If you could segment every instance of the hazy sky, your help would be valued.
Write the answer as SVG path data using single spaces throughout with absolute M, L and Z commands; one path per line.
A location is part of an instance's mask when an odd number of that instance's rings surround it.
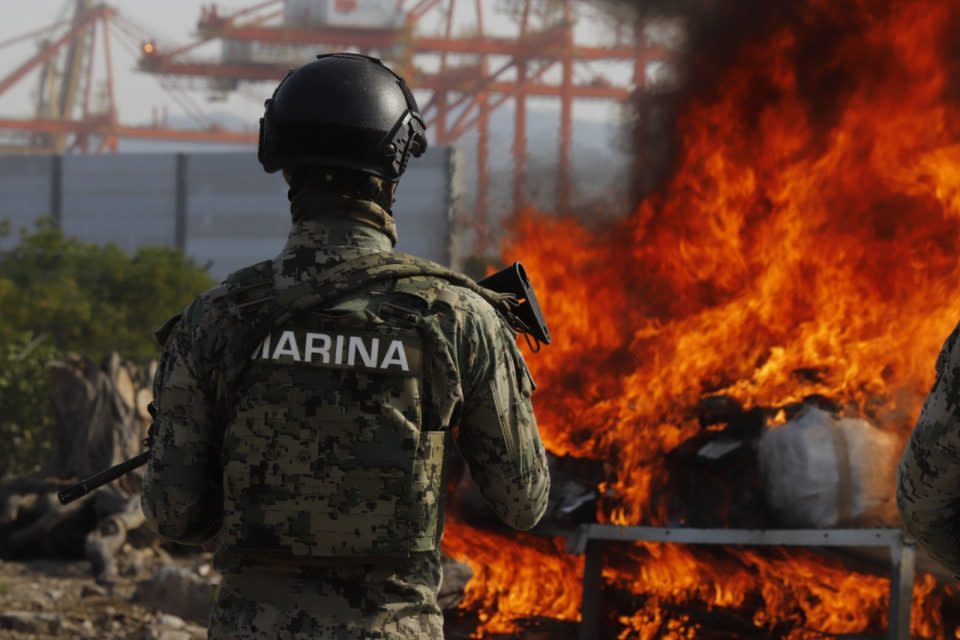
M 155 109 L 166 106 L 171 116 L 186 113 L 153 77 L 135 70 L 137 52 L 129 39 L 116 34 L 111 38 L 116 78 L 120 118 L 123 123 L 136 124 L 149 122 Z M 202 7 L 211 3 L 197 0 L 115 0 L 112 4 L 124 16 L 157 39 L 162 44 L 184 44 L 191 40 Z M 18 4 L 15 11 L 8 7 L 0 26 L 0 43 L 72 15 L 73 0 L 31 0 Z M 193 80 L 189 100 L 203 111 L 227 111 L 235 114 L 253 126 L 261 113 L 263 101 L 272 90 L 272 85 L 244 85 L 240 92 L 234 92 L 225 101 L 211 101 L 203 80 Z M 0 98 L 0 116 L 29 116 L 33 111 L 38 74 L 31 74 Z M 0 48 L 0 75 L 5 76 L 38 51 L 36 39 L 19 44 Z M 596 42 L 611 39 L 609 31 L 587 12 L 579 17 L 577 37 L 580 42 Z M 629 77 L 630 70 L 625 66 L 595 64 L 590 67 L 578 67 L 578 78 L 589 78 L 596 73 L 617 81 Z M 617 112 L 615 104 L 577 102 L 575 116 L 604 120 Z M 515 31 L 513 20 L 505 16 L 493 17 L 493 7 L 503 5 L 502 1 L 486 0 L 488 4 L 487 29 L 506 35 Z M 216 3 L 222 14 L 256 4 L 257 0 L 221 0 Z M 459 2 L 471 9 L 457 14 L 459 28 L 469 29 L 473 21 L 472 2 Z M 219 55 L 219 42 L 197 50 L 197 56 L 211 58 Z M 98 36 L 97 57 L 102 60 L 103 42 Z M 432 15 L 434 25 L 443 18 Z M 97 76 L 104 77 L 104 69 L 98 69 Z M 429 29 L 434 26 L 428 21 L 423 27 Z M 541 107 L 552 103 L 540 102 Z

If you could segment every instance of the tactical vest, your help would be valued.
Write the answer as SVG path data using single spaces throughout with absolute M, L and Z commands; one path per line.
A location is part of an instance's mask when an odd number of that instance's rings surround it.
M 436 549 L 442 530 L 444 447 L 453 415 L 461 401 L 459 375 L 436 317 L 450 293 L 447 282 L 471 288 L 500 309 L 505 297 L 477 286 L 473 281 L 421 258 L 394 253 L 367 255 L 336 266 L 317 278 L 283 289 L 272 287 L 272 266 L 266 262 L 239 273 L 225 284 L 234 290 L 231 312 L 237 322 L 224 355 L 225 370 L 236 372 L 217 393 L 227 419 L 223 442 L 224 523 L 221 543 L 240 549 L 315 557 L 396 556 Z M 380 280 L 385 292 L 344 300 L 349 294 L 369 289 Z

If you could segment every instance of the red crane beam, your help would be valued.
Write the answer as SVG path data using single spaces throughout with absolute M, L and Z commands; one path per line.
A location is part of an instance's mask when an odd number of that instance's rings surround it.
M 324 45 L 336 47 L 354 47 L 364 49 L 380 49 L 393 47 L 403 43 L 407 36 L 402 29 L 326 27 L 321 25 L 308 27 L 268 26 L 257 24 L 234 25 L 220 20 L 214 22 L 201 20 L 197 27 L 205 39 L 218 38 L 274 44 L 303 45 Z M 526 35 L 524 39 L 484 36 L 456 38 L 417 36 L 409 43 L 414 53 L 480 54 L 521 56 L 534 59 L 556 57 L 546 45 L 562 46 L 562 40 L 557 40 L 563 32 L 563 26 L 538 33 Z M 610 60 L 633 61 L 636 55 L 634 47 L 619 45 L 611 47 L 585 46 L 574 47 L 573 57 L 580 60 Z
M 321 44 L 342 47 L 354 47 L 364 49 L 374 49 L 395 46 L 401 42 L 404 36 L 402 31 L 394 29 L 364 28 L 352 28 L 313 26 L 307 28 L 266 26 L 256 24 L 234 25 L 219 23 L 211 24 L 201 21 L 198 25 L 198 30 L 205 39 L 220 38 L 239 41 L 250 41 L 274 44 L 303 45 Z
M 92 28 L 92 36 L 90 40 L 90 46 L 87 58 L 87 65 L 85 81 L 83 90 L 82 107 L 82 112 L 85 118 L 90 114 L 90 102 L 96 59 L 96 47 L 97 35 L 96 31 L 97 27 L 95 23 Z
M 420 19 L 433 8 L 439 4 L 441 0 L 421 0 L 407 13 L 406 18 L 408 23 L 413 23 Z M 403 0 L 398 0 L 398 4 L 402 6 Z
M 574 59 L 571 53 L 574 41 L 573 24 L 573 16 L 571 4 L 571 0 L 564 0 L 563 6 L 565 27 L 564 42 L 565 47 L 562 60 L 562 74 L 560 128 L 558 156 L 557 191 L 557 207 L 560 213 L 569 212 L 572 179 L 571 162 L 571 148 L 573 133 L 573 67 Z
M 468 69 L 477 70 L 476 74 L 468 78 L 464 84 L 456 85 L 455 89 L 465 94 L 449 105 L 448 109 L 453 110 L 472 98 L 475 100 L 480 91 L 485 89 L 501 75 L 516 64 L 516 60 L 510 60 L 492 73 L 487 72 L 487 57 L 482 55 L 480 67 L 468 67 Z M 420 86 L 420 76 L 414 75 L 411 81 L 414 86 Z M 432 101 L 424 109 L 424 114 L 432 105 Z M 471 104 L 466 108 L 472 108 Z
M 451 126 L 449 135 L 451 139 L 455 139 L 466 133 L 470 129 L 475 126 L 484 114 L 480 114 L 468 119 L 469 112 L 465 110 L 460 115 L 457 121 Z M 487 114 L 491 113 L 508 100 L 518 94 L 521 89 L 518 85 L 513 84 L 511 92 L 503 92 L 494 100 L 487 103 L 486 108 Z M 527 76 L 527 81 L 523 85 L 522 90 L 531 93 L 531 88 L 535 88 L 540 84 L 534 82 L 556 63 L 545 63 L 537 72 Z
M 266 0 L 257 4 L 235 12 L 225 17 L 227 20 L 232 21 L 242 17 L 272 6 L 279 6 L 282 4 L 282 0 Z
M 241 64 L 230 64 L 195 62 L 179 62 L 162 59 L 162 56 L 149 56 L 150 62 L 140 67 L 152 72 L 186 77 L 227 78 L 253 82 L 279 82 L 288 71 L 288 67 L 282 64 L 246 62 Z M 574 85 L 570 88 L 575 98 L 592 99 L 625 100 L 630 94 L 629 89 L 612 85 L 599 84 L 595 85 Z M 417 75 L 413 89 L 466 91 L 474 87 L 464 87 L 460 81 L 465 78 L 450 77 L 446 74 L 423 73 Z M 564 90 L 562 86 L 538 82 L 524 84 L 524 91 L 531 95 L 540 96 L 562 96 Z M 497 81 L 483 84 L 484 89 L 490 93 L 516 93 L 518 85 L 512 81 Z M 471 83 L 475 82 L 475 78 L 467 78 Z
M 474 212 L 474 224 L 475 234 L 473 251 L 478 254 L 482 254 L 490 244 L 489 213 L 489 202 L 488 195 L 490 184 L 489 161 L 489 110 L 487 87 L 481 86 L 474 97 L 472 104 L 467 107 L 465 111 L 476 105 L 478 111 L 476 157 L 477 172 L 476 193 Z M 482 0 L 476 0 L 475 8 L 478 33 L 482 38 L 485 34 L 485 27 Z M 480 58 L 480 78 L 488 77 L 488 57 L 483 54 Z
M 103 42 L 104 46 L 106 63 L 107 83 L 107 93 L 109 101 L 109 108 L 108 115 L 111 125 L 111 129 L 116 127 L 118 120 L 113 63 L 112 52 L 110 38 L 109 21 L 104 20 L 102 27 Z M 116 135 L 109 135 L 104 137 L 101 146 L 105 151 L 108 148 L 116 153 L 118 146 Z
M 5 118 L 0 118 L 0 129 L 28 131 L 47 134 L 67 134 L 87 131 L 91 128 L 90 121 L 71 121 L 48 118 L 31 118 L 27 119 Z
M 0 48 L 8 47 L 38 36 L 68 24 L 66 21 L 59 21 L 33 31 L 22 34 L 1 42 L 0 43 Z
M 259 134 L 252 132 L 234 131 L 223 129 L 173 129 L 162 127 L 137 127 L 119 125 L 115 131 L 115 135 L 120 138 L 135 139 L 163 140 L 253 145 L 257 144 Z
M 448 88 L 442 88 L 434 92 L 437 106 L 437 111 L 434 130 L 437 144 L 444 145 L 448 143 L 447 136 L 447 117 L 449 108 L 448 101 Z M 448 70 L 447 64 L 448 58 L 448 53 L 441 53 L 439 76 L 444 78 L 448 82 L 462 84 L 465 79 L 459 69 Z M 444 38 L 451 40 L 456 0 L 449 0 L 449 5 L 446 11 L 447 13 Z M 460 68 L 465 72 L 468 68 Z
M 241 81 L 256 82 L 279 82 L 286 74 L 289 69 L 286 65 L 270 63 L 245 62 L 241 64 L 229 64 L 210 62 L 188 61 L 175 61 L 159 55 L 149 55 L 141 58 L 139 65 L 141 70 L 159 74 L 192 77 L 237 79 Z
M 54 41 L 39 51 L 32 57 L 0 81 L 0 94 L 4 93 L 34 69 L 57 54 L 62 46 L 74 38 L 96 20 L 108 17 L 113 10 L 105 6 L 100 6 L 88 13 L 70 29 Z
M 514 115 L 514 132 L 512 148 L 514 163 L 513 205 L 516 212 L 520 210 L 526 205 L 527 162 L 528 158 L 526 128 L 526 99 L 529 94 L 528 87 L 528 58 L 517 59 L 517 90 L 515 94 Z M 520 29 L 519 41 L 527 40 L 531 0 L 524 0 Z
M 100 116 L 81 120 L 67 120 L 47 118 L 0 118 L 0 129 L 28 131 L 38 133 L 67 135 L 71 134 L 99 136 L 105 139 L 116 138 L 204 142 L 230 144 L 256 144 L 258 136 L 253 132 L 242 132 L 219 129 L 198 130 L 127 126 L 114 124 L 109 116 Z
M 523 57 L 534 60 L 556 57 L 556 47 L 563 45 L 556 40 L 562 33 L 562 26 L 536 34 L 528 34 L 522 39 L 490 37 L 491 36 L 451 39 L 418 36 L 412 46 L 416 53 L 436 53 L 506 55 Z M 630 61 L 635 57 L 634 48 L 627 46 L 604 47 L 592 46 L 574 47 L 573 54 L 574 58 L 585 61 L 615 60 Z

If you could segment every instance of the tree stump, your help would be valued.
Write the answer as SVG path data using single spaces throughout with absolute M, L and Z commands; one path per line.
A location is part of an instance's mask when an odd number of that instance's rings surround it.
M 113 352 L 98 366 L 88 358 L 72 354 L 65 362 L 52 362 L 49 366 L 51 397 L 55 421 L 53 455 L 43 470 L 34 476 L 13 479 L 0 485 L 0 556 L 9 559 L 36 556 L 88 556 L 99 578 L 109 580 L 116 571 L 115 554 L 122 546 L 127 533 L 144 523 L 139 503 L 143 471 L 138 470 L 102 489 L 65 506 L 56 499 L 56 491 L 140 453 L 150 419 L 146 406 L 152 396 L 152 381 L 156 371 L 156 362 L 143 369 L 123 360 Z

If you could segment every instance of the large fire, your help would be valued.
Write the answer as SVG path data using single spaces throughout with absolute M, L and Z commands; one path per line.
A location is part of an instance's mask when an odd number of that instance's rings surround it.
M 732 64 L 685 107 L 677 125 L 680 157 L 670 182 L 620 223 L 601 229 L 528 211 L 521 216 L 504 255 L 520 257 L 534 277 L 556 344 L 527 359 L 538 383 L 536 405 L 545 443 L 552 452 L 610 461 L 599 520 L 618 524 L 663 523 L 663 456 L 702 430 L 691 410 L 703 395 L 725 393 L 750 406 L 780 407 L 814 393 L 824 395 L 905 440 L 932 380 L 934 359 L 960 314 L 960 154 L 960 1 L 807 0 L 793 22 L 741 47 Z M 621 638 L 698 637 L 706 624 L 690 611 L 749 610 L 756 631 L 792 638 L 880 631 L 886 623 L 888 581 L 855 573 L 808 553 L 729 549 L 721 553 L 670 545 L 627 545 L 604 575 L 606 584 L 636 593 L 643 606 L 620 616 Z M 557 550 L 525 538 L 495 540 L 455 524 L 447 531 L 447 550 L 484 568 L 470 584 L 467 606 L 480 608 L 491 632 L 516 630 L 510 621 L 533 614 L 575 621 L 582 566 Z M 953 636 L 940 615 L 944 591 L 927 575 L 919 579 L 914 594 L 913 634 L 925 638 Z

